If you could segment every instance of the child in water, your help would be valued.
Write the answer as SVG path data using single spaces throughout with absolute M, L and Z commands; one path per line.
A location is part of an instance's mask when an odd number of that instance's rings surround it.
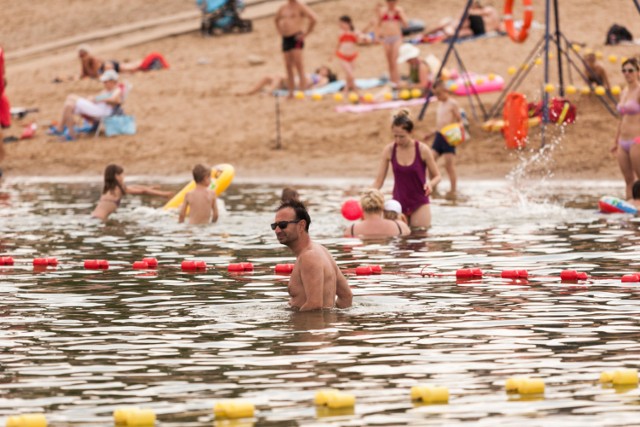
M 194 190 L 188 192 L 185 196 L 184 201 L 181 207 L 179 217 L 179 223 L 183 223 L 188 214 L 190 225 L 205 224 L 218 221 L 218 211 L 215 191 L 210 189 L 211 181 L 211 169 L 201 164 L 197 164 L 193 169 L 193 176 L 196 186 Z
M 105 168 L 104 175 L 104 185 L 102 195 L 98 203 L 91 216 L 104 221 L 108 219 L 109 215 L 116 211 L 119 206 L 124 195 L 129 194 L 142 195 L 144 194 L 168 198 L 172 196 L 171 192 L 157 190 L 151 187 L 136 185 L 126 186 L 124 183 L 124 170 L 120 165 L 110 164 Z
M 341 30 L 341 34 L 339 38 L 336 50 L 336 54 L 345 73 L 345 77 L 346 83 L 344 89 L 345 92 L 353 91 L 357 91 L 354 74 L 354 62 L 358 55 L 357 48 L 358 37 L 351 19 L 349 16 L 345 15 L 339 18 L 339 26 Z

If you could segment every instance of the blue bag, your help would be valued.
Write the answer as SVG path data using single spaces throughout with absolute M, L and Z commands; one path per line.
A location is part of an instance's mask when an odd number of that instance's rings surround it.
M 115 135 L 134 135 L 136 132 L 136 125 L 134 116 L 130 115 L 114 115 L 103 118 L 104 124 L 105 135 L 108 137 Z

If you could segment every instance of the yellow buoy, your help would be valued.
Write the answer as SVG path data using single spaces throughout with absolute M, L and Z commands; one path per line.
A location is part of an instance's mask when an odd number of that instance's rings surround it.
M 350 408 L 355 406 L 356 400 L 355 396 L 351 394 L 341 392 L 337 392 L 329 395 L 327 400 L 327 404 L 326 404 L 328 408 L 335 409 Z
M 522 64 L 521 67 L 521 69 L 526 71 L 529 67 L 529 65 L 527 64 Z
M 426 404 L 447 403 L 449 402 L 449 391 L 446 387 L 424 386 L 413 386 L 410 393 L 412 401 L 420 401 Z
M 595 55 L 597 59 L 602 59 L 603 57 L 603 53 L 600 51 L 595 51 Z
M 475 84 L 477 85 L 481 85 L 485 82 L 484 78 L 478 78 L 475 80 Z
M 344 97 L 342 93 L 335 93 L 333 96 L 334 100 L 339 102 L 343 101 Z
M 620 94 L 621 92 L 621 87 L 617 85 L 615 85 L 611 87 L 611 93 L 616 96 Z
M 536 58 L 534 62 L 536 66 L 537 65 L 541 65 L 542 63 L 542 58 Z
M 385 92 L 383 96 L 384 99 L 388 101 L 393 99 L 393 93 L 389 92 Z
M 519 389 L 521 384 L 529 379 L 528 377 L 511 377 L 506 380 L 505 384 L 505 388 L 506 392 L 518 392 Z
M 350 102 L 355 103 L 359 101 L 359 97 L 357 93 L 353 92 L 350 92 L 352 93 L 349 93 L 348 98 Z
M 129 427 L 152 427 L 155 425 L 156 417 L 155 413 L 151 410 L 147 409 L 138 409 L 126 413 L 126 418 L 125 425 Z
M 599 379 L 600 383 L 611 383 L 613 379 L 614 371 L 603 371 L 601 374 Z
M 400 91 L 399 96 L 401 99 L 406 100 L 410 98 L 411 96 L 410 90 L 404 89 Z
M 332 389 L 323 389 L 316 392 L 314 400 L 315 405 L 327 405 L 328 399 L 329 401 L 329 396 L 334 395 L 332 394 L 338 393 L 338 390 Z
M 570 95 L 577 93 L 577 89 L 576 87 L 572 85 L 568 85 L 566 88 L 566 93 Z
M 422 90 L 418 89 L 419 88 L 415 88 L 411 90 L 411 97 L 414 98 L 418 98 L 422 96 Z
M 450 91 L 454 92 L 458 89 L 458 85 L 454 83 L 455 84 L 452 84 L 449 88 Z
M 507 73 L 510 75 L 514 75 L 517 71 L 516 67 L 512 66 L 507 69 Z
M 596 87 L 594 91 L 596 95 L 601 96 L 605 95 L 606 91 L 604 87 L 599 85 L 599 86 Z
M 586 95 L 590 94 L 591 92 L 591 90 L 589 86 L 583 86 L 581 89 L 581 94 Z
M 614 371 L 612 379 L 612 383 L 615 385 L 637 385 L 639 381 L 638 374 L 638 369 L 622 369 Z
M 544 91 L 547 93 L 552 93 L 555 89 L 554 85 L 550 83 L 547 83 L 544 87 Z
M 24 415 L 12 416 L 8 417 L 5 426 L 8 427 L 47 427 L 47 421 L 44 414 L 22 414 Z
M 254 416 L 255 408 L 251 402 L 239 399 L 230 399 L 228 400 L 223 400 L 216 403 L 213 410 L 216 418 L 226 418 L 230 419 L 247 418 L 251 418 Z
M 363 96 L 363 101 L 367 103 L 369 103 L 373 102 L 374 98 L 374 96 L 370 93 L 365 93 Z
M 578 44 L 572 44 L 572 48 L 576 53 L 580 52 L 581 48 Z
M 554 54 L 551 52 L 549 52 L 548 55 L 548 59 L 552 59 L 554 58 Z
M 618 56 L 611 54 L 613 55 L 609 55 L 608 58 L 609 62 L 614 63 L 616 63 L 618 58 L 616 57 Z
M 312 99 L 316 101 L 322 100 L 323 97 L 322 94 L 318 93 L 313 93 L 312 95 Z
M 294 95 L 295 99 L 301 100 L 305 98 L 305 96 L 304 92 L 300 91 L 295 91 Z
M 122 424 L 126 423 L 128 413 L 136 411 L 138 411 L 141 409 L 138 407 L 122 407 L 114 410 L 113 415 L 114 423 L 117 424 Z
M 487 77 L 489 81 L 494 81 L 496 77 L 496 75 L 492 73 L 489 73 Z

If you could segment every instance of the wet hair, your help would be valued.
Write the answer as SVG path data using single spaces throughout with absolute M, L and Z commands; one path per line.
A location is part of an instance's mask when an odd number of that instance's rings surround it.
M 290 200 L 282 203 L 278 208 L 276 212 L 286 208 L 290 208 L 294 210 L 295 214 L 295 220 L 305 220 L 305 229 L 308 233 L 311 222 L 311 219 L 304 204 L 302 202 L 295 200 Z
M 104 175 L 104 181 L 103 194 L 107 193 L 114 190 L 115 188 L 119 188 L 123 195 L 126 194 L 126 190 L 122 185 L 117 179 L 116 176 L 121 174 L 125 171 L 120 165 L 114 164 L 110 164 L 105 168 Z
M 281 198 L 281 202 L 284 203 L 293 200 L 298 201 L 299 199 L 299 195 L 296 189 L 289 187 L 285 187 L 282 191 Z
M 622 63 L 622 67 L 623 67 L 628 64 L 629 64 L 634 67 L 636 71 L 640 70 L 640 63 L 637 58 L 633 57 L 631 58 L 629 58 Z
M 376 189 L 372 188 L 364 191 L 361 196 L 360 203 L 364 212 L 373 213 L 380 212 L 384 210 L 384 197 L 382 193 Z
M 413 132 L 414 124 L 411 118 L 408 110 L 400 110 L 393 116 L 392 127 L 399 127 L 405 130 L 410 133 Z
M 632 197 L 635 201 L 636 200 L 640 199 L 640 180 L 636 180 L 638 181 L 635 181 L 632 187 Z
M 352 21 L 351 17 L 347 15 L 344 15 L 339 18 L 340 23 L 341 22 L 343 22 L 349 25 L 351 31 L 355 31 L 355 28 Z
M 194 180 L 197 184 L 205 180 L 208 175 L 209 177 L 210 171 L 210 169 L 205 166 L 201 164 L 198 164 L 193 168 L 192 172 Z

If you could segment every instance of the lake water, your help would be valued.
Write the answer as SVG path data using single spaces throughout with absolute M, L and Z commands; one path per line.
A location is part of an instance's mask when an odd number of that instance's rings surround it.
M 191 228 L 176 224 L 176 216 L 160 211 L 161 200 L 130 196 L 108 224 L 98 224 L 87 218 L 100 194 L 100 182 L 39 180 L 9 181 L 3 188 L 11 197 L 0 205 L 0 255 L 15 257 L 15 267 L 0 267 L 0 423 L 10 414 L 44 411 L 53 426 L 109 426 L 114 408 L 133 405 L 155 410 L 160 426 L 358 426 L 367 425 L 594 426 L 638 424 L 640 397 L 637 388 L 621 390 L 598 385 L 601 370 L 638 367 L 640 328 L 640 284 L 621 283 L 620 275 L 640 270 L 639 220 L 627 215 L 600 215 L 595 209 L 600 195 L 621 195 L 621 182 L 563 182 L 519 180 L 461 182 L 462 195 L 455 201 L 435 198 L 432 208 L 435 225 L 426 236 L 372 243 L 339 237 L 347 223 L 339 213 L 341 203 L 368 183 L 352 182 L 298 183 L 312 216 L 311 236 L 329 248 L 341 267 L 349 271 L 360 264 L 381 264 L 382 276 L 348 276 L 355 295 L 352 309 L 298 314 L 287 310 L 287 276 L 274 275 L 274 264 L 294 261 L 269 228 L 283 183 L 235 181 L 223 197 L 227 208 L 217 225 Z M 217 399 L 243 397 L 257 404 L 256 419 L 225 423 L 213 420 L 212 408 Z M 329 386 L 355 394 L 358 400 L 353 414 L 317 411 L 312 402 L 316 390 Z M 543 378 L 547 388 L 543 399 L 517 399 L 504 393 L 504 381 L 515 374 Z M 410 386 L 424 383 L 450 387 L 449 405 L 413 405 L 409 399 Z M 588 272 L 594 278 L 585 283 L 560 283 L 559 271 L 570 268 Z M 493 276 L 458 283 L 452 273 L 464 267 L 478 267 Z M 161 262 L 157 272 L 133 271 L 130 263 L 150 255 Z M 205 260 L 211 267 L 206 272 L 184 273 L 179 266 L 183 259 Z M 494 276 L 504 269 L 528 269 L 530 281 L 516 282 Z M 58 268 L 34 272 L 31 259 L 42 256 L 59 258 Z M 256 271 L 240 275 L 226 272 L 228 262 L 252 261 Z M 109 271 L 83 270 L 83 259 L 109 259 Z

